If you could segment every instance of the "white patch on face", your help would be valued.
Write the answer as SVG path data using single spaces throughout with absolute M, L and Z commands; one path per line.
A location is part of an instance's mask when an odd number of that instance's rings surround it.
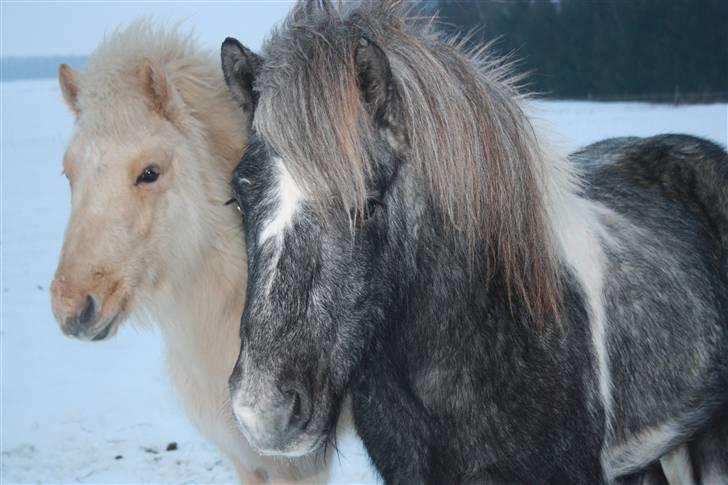
M 270 261 L 268 282 L 265 286 L 266 295 L 270 293 L 277 273 L 276 269 L 283 249 L 283 236 L 287 228 L 291 225 L 293 218 L 303 199 L 303 193 L 280 158 L 273 158 L 277 175 L 277 185 L 268 196 L 273 203 L 275 207 L 270 219 L 265 222 L 259 236 L 258 244 L 261 245 L 269 240 L 277 246 L 274 254 Z
M 241 427 L 248 441 L 252 441 L 250 436 L 257 436 L 260 432 L 261 424 L 258 418 L 258 414 L 252 407 L 240 405 L 239 403 L 241 399 L 238 397 L 233 400 L 233 409 L 234 415 Z
M 312 447 L 313 443 L 304 442 L 286 449 L 273 449 L 259 448 L 258 444 L 261 438 L 266 436 L 270 429 L 276 429 L 275 420 L 280 418 L 273 413 L 267 412 L 264 404 L 262 409 L 254 405 L 252 406 L 241 404 L 248 401 L 243 401 L 242 391 L 239 390 L 232 400 L 232 406 L 234 415 L 240 427 L 243 434 L 251 445 L 256 448 L 257 452 L 261 455 L 268 456 L 275 456 L 296 457 L 306 455 L 313 451 Z M 265 403 L 270 399 L 265 396 L 260 396 L 257 399 L 260 403 Z
M 265 428 L 261 415 L 258 409 L 251 405 L 251 400 L 245 394 L 252 395 L 253 391 L 250 387 L 243 387 L 238 389 L 232 397 L 231 402 L 233 413 L 239 425 L 244 436 L 252 444 Z M 250 362 L 247 357 L 242 360 L 243 369 L 242 375 L 250 375 Z M 262 402 L 269 396 L 256 395 L 257 401 Z M 266 388 L 266 386 L 261 386 L 257 389 L 259 393 Z
M 274 193 L 269 196 L 276 201 L 277 206 L 272 218 L 266 222 L 260 234 L 258 243 L 262 245 L 267 240 L 274 237 L 280 237 L 288 226 L 290 225 L 297 210 L 303 198 L 303 192 L 296 183 L 280 158 L 275 158 L 274 161 L 278 175 L 277 186 Z

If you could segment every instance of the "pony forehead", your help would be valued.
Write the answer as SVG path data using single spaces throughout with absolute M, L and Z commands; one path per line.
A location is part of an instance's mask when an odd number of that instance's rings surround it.
M 94 165 L 121 164 L 127 166 L 135 164 L 146 164 L 155 163 L 161 165 L 165 163 L 171 158 L 174 148 L 172 144 L 160 136 L 146 142 L 137 137 L 101 136 L 83 136 L 77 134 L 70 143 L 64 155 L 63 165 L 67 169 L 81 167 L 90 164 Z
M 167 131 L 161 119 L 157 119 L 146 106 L 130 106 L 131 102 L 125 106 L 119 106 L 119 109 L 114 109 L 114 104 L 108 109 L 91 109 L 81 112 L 77 121 L 71 141 L 71 145 L 88 145 L 95 144 L 100 146 L 127 145 L 138 147 L 150 138 L 160 138 L 160 143 L 165 143 L 165 136 L 158 136 L 163 132 Z
M 109 95 L 105 103 L 100 100 L 98 96 L 92 96 L 82 91 L 79 95 L 79 100 L 81 104 L 81 110 L 75 126 L 76 135 L 105 139 L 121 139 L 139 137 L 144 134 L 156 132 L 161 119 L 157 119 L 141 97 L 141 93 L 137 94 L 120 95 L 116 93 Z
M 551 248 L 548 244 L 550 219 L 545 208 L 543 194 L 553 175 L 545 171 L 544 158 L 534 129 L 525 114 L 516 85 L 519 79 L 511 75 L 508 62 L 490 57 L 486 48 L 467 49 L 464 42 L 444 39 L 434 29 L 431 21 L 407 16 L 397 2 L 344 2 L 337 11 L 329 2 L 300 2 L 280 28 L 274 32 L 264 49 L 265 64 L 255 87 L 261 92 L 254 122 L 255 129 L 278 156 L 284 159 L 291 174 L 320 201 L 332 194 L 342 200 L 346 209 L 364 207 L 371 178 L 380 169 L 377 148 L 382 138 L 360 96 L 355 48 L 362 35 L 374 41 L 385 54 L 401 103 L 383 108 L 395 110 L 404 123 L 409 143 L 404 156 L 413 176 L 423 180 L 435 206 L 475 256 L 476 248 L 489 241 L 489 258 L 499 262 L 499 270 L 535 315 L 550 314 L 557 308 L 559 277 Z
M 320 7 L 313 12 L 300 16 L 301 4 L 294 8 L 282 27 L 274 32 L 264 46 L 263 55 L 266 60 L 256 82 L 260 97 L 253 122 L 255 131 L 271 152 L 281 157 L 296 180 L 311 197 L 323 201 L 333 196 L 343 200 L 348 209 L 365 199 L 367 178 L 373 166 L 366 143 L 373 139 L 366 110 L 361 101 L 354 65 L 354 48 L 359 29 L 352 29 L 347 12 L 356 10 L 342 3 L 340 12 Z
M 271 160 L 274 166 L 275 180 L 268 195 L 275 204 L 275 208 L 271 213 L 271 217 L 264 224 L 259 237 L 259 244 L 262 244 L 269 239 L 282 235 L 286 228 L 290 226 L 295 215 L 304 199 L 304 193 L 286 167 L 282 159 L 275 157 Z

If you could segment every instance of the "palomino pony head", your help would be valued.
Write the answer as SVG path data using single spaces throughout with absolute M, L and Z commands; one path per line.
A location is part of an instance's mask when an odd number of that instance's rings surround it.
M 78 73 L 65 64 L 60 67 L 59 75 L 62 94 L 76 118 L 75 130 L 64 157 L 63 168 L 71 189 L 72 210 L 57 271 L 51 287 L 53 311 L 65 333 L 83 339 L 100 340 L 111 336 L 130 312 L 145 308 L 159 289 L 169 291 L 193 277 L 221 225 L 232 223 L 234 211 L 223 207 L 229 193 L 229 177 L 245 143 L 250 114 L 240 110 L 226 89 L 216 57 L 197 49 L 189 36 L 159 29 L 145 22 L 135 22 L 125 30 L 115 32 L 91 54 L 85 73 Z
M 448 271 L 499 279 L 495 292 L 526 314 L 545 316 L 556 309 L 558 278 L 549 238 L 538 175 L 543 162 L 532 130 L 503 66 L 437 37 L 428 24 L 405 16 L 394 2 L 364 2 L 359 6 L 344 3 L 340 11 L 324 1 L 296 5 L 282 28 L 274 33 L 264 49 L 265 63 L 252 70 L 248 52 L 229 43 L 222 48 L 248 72 L 236 78 L 256 81 L 233 85 L 233 90 L 249 89 L 258 100 L 248 148 L 233 177 L 233 186 L 245 220 L 250 281 L 241 326 L 241 353 L 230 382 L 234 412 L 252 444 L 264 453 L 294 455 L 309 453 L 328 441 L 343 397 L 363 364 L 386 342 L 389 325 L 422 306 L 407 293 L 417 283 L 438 292 L 448 281 L 433 281 L 427 267 L 447 265 Z M 472 281 L 472 285 L 488 285 L 487 281 Z

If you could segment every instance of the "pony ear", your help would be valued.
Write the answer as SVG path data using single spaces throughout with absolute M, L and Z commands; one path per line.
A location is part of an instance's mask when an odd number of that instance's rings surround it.
M 263 62 L 262 58 L 244 46 L 235 38 L 227 37 L 221 47 L 221 61 L 224 78 L 233 97 L 240 105 L 244 111 L 252 113 L 257 102 L 257 94 L 253 89 L 256 76 Z
M 80 82 L 80 74 L 67 64 L 61 64 L 59 67 L 59 82 L 65 102 L 71 111 L 72 111 L 77 115 L 81 112 L 78 105 L 78 97 Z
M 174 93 L 165 73 L 161 66 L 155 61 L 145 56 L 140 72 L 143 88 L 153 110 L 166 118 L 172 120 L 174 111 L 172 101 Z
M 380 47 L 365 37 L 361 37 L 355 52 L 355 59 L 358 76 L 358 85 L 364 100 L 377 128 L 382 131 L 392 147 L 397 150 L 402 150 L 407 146 L 408 142 L 402 115 L 402 102 L 386 55 Z

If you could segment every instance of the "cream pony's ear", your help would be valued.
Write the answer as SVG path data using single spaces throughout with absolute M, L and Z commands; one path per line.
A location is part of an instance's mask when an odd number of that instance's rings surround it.
M 175 106 L 174 91 L 168 80 L 164 71 L 158 63 L 149 58 L 145 58 L 140 70 L 140 74 L 145 92 L 151 107 L 154 111 L 172 121 L 176 112 Z
M 58 73 L 59 82 L 65 102 L 74 114 L 78 115 L 80 111 L 78 104 L 78 97 L 80 85 L 80 74 L 67 64 L 60 64 Z

